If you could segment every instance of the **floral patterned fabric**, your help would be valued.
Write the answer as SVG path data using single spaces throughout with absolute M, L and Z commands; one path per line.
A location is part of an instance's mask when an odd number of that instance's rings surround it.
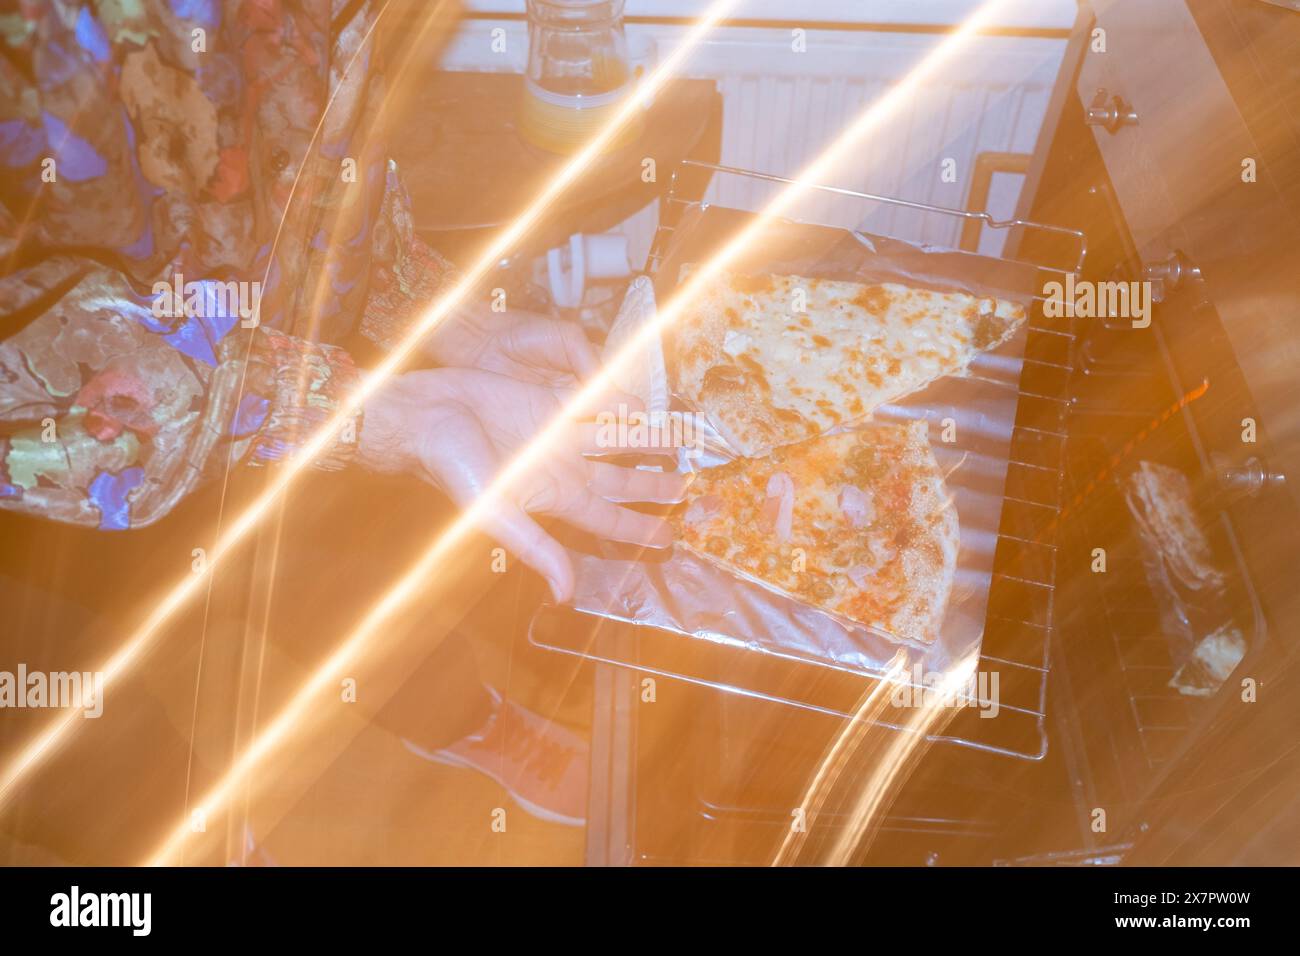
M 372 69 L 372 5 L 342 0 L 28 0 L 0 2 L 0 507 L 112 530 L 154 522 L 206 477 L 239 460 L 271 463 L 288 455 L 310 426 L 328 420 L 357 374 L 345 350 L 318 343 L 337 341 L 372 313 L 388 337 L 443 280 L 449 266 L 413 238 L 407 201 L 396 172 L 366 124 L 383 94 L 379 70 Z M 341 445 L 323 456 L 322 465 L 336 468 L 348 455 Z M 261 284 L 256 310 L 234 293 Z M 157 308 L 170 283 L 177 304 L 192 308 Z

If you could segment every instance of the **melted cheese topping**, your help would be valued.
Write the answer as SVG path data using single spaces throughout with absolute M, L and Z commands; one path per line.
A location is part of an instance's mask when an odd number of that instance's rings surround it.
M 774 446 L 800 440 L 868 415 L 874 408 L 916 390 L 941 376 L 963 372 L 975 354 L 1005 342 L 1025 318 L 1023 307 L 1008 302 L 890 284 L 874 285 L 790 276 L 723 276 L 706 288 L 697 307 L 675 334 L 673 353 L 677 390 L 708 415 L 729 442 L 744 455 L 755 456 Z
M 955 569 L 958 546 L 957 519 L 926 438 L 926 425 L 921 421 L 905 427 L 880 425 L 785 447 L 762 459 L 743 459 L 703 472 L 691 487 L 688 507 L 675 518 L 679 540 L 691 550 L 805 601 L 894 636 L 929 644 L 936 639 Z

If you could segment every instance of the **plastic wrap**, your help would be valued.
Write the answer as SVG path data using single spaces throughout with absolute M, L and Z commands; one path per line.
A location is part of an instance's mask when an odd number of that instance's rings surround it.
M 731 648 L 879 677 L 903 654 L 909 673 L 942 674 L 956 661 L 973 659 L 978 653 L 986 610 L 1028 323 L 1000 348 L 975 358 L 965 376 L 944 378 L 894 404 L 876 408 L 873 420 L 889 422 L 923 419 L 930 424 L 930 442 L 955 503 L 960 525 L 960 547 L 954 584 L 938 641 L 927 647 L 835 617 L 677 548 L 667 554 L 574 553 L 578 587 L 572 607 L 585 613 L 646 626 Z M 779 221 L 766 230 L 761 244 L 729 266 L 728 272 L 770 273 L 867 282 L 891 282 L 1011 300 L 1028 308 L 1041 283 L 1035 266 L 815 225 Z M 691 208 L 676 229 L 654 284 L 659 302 L 671 297 L 683 265 L 704 262 L 750 215 L 716 206 Z M 659 379 L 663 353 L 654 349 L 639 357 L 621 385 L 646 400 L 648 412 L 662 411 L 663 390 L 641 390 Z M 679 469 L 702 469 L 722 464 L 734 456 L 724 440 L 704 422 L 696 432 L 694 455 L 680 455 Z M 610 348 L 623 344 L 637 325 L 654 317 L 643 279 L 632 287 L 610 337 Z
M 1124 482 L 1125 503 L 1134 519 L 1146 579 L 1157 599 L 1163 631 L 1177 669 L 1168 686 L 1187 696 L 1211 696 L 1246 654 L 1247 644 L 1240 627 L 1232 619 L 1227 578 L 1215 560 L 1196 515 L 1190 485 L 1185 475 L 1174 468 L 1142 460 Z

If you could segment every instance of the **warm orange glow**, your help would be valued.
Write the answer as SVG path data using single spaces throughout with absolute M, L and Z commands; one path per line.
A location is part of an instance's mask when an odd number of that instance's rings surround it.
M 879 744 L 866 752 L 863 763 L 870 767 L 866 780 L 858 789 L 856 800 L 849 813 L 847 824 L 838 830 L 835 840 L 820 863 L 832 866 L 844 866 L 853 862 L 855 855 L 866 849 L 872 832 L 880 823 L 881 814 L 919 760 L 928 743 L 927 736 L 953 715 L 949 703 L 960 695 L 975 674 L 979 656 L 975 654 L 949 668 L 935 688 L 918 697 L 922 703 L 903 709 L 905 716 L 898 730 L 877 728 L 877 734 L 870 742 Z
M 773 219 L 782 215 L 815 184 L 826 181 L 872 131 L 898 112 L 936 72 L 967 46 L 1009 0 L 989 0 L 944 39 L 882 97 L 864 109 L 839 136 L 712 258 L 698 266 L 651 322 L 646 322 L 530 443 L 508 462 L 490 486 L 441 534 L 299 690 L 197 806 L 206 816 L 213 817 L 249 772 L 292 737 L 316 696 L 325 688 L 331 688 L 351 663 L 357 660 L 375 634 L 413 596 L 419 593 L 442 563 L 565 431 L 572 416 L 606 391 L 646 344 L 653 342 L 677 319 L 710 281 L 758 239 Z M 187 819 L 181 821 L 148 861 L 157 865 L 175 861 L 189 833 Z M 877 807 L 885 786 L 916 742 L 910 738 L 894 757 L 887 776 L 876 785 L 868 809 Z M 691 34 L 698 40 L 699 24 Z
M 243 511 L 209 551 L 204 571 L 186 574 L 156 606 L 146 620 L 100 670 L 106 686 L 122 676 L 152 644 L 165 622 L 197 592 L 229 553 L 258 526 L 296 478 L 323 451 L 360 408 L 409 359 L 422 340 L 473 291 L 480 279 L 532 228 L 551 205 L 592 164 L 675 73 L 689 53 L 740 0 L 718 0 L 699 17 L 677 46 L 634 87 L 614 114 L 588 145 L 566 162 L 525 211 L 495 238 L 476 262 L 465 270 L 460 281 L 430 306 L 384 361 L 362 379 L 358 389 L 294 456 L 278 467 L 268 488 Z M 57 719 L 5 767 L 0 780 L 0 806 L 6 801 L 22 776 L 46 758 L 75 724 L 65 715 Z
M 830 746 L 811 778 L 804 796 L 797 806 L 802 815 L 801 826 L 795 826 L 793 822 L 773 860 L 772 865 L 789 865 L 795 861 L 828 796 L 852 757 L 860 749 L 864 737 L 875 721 L 883 717 L 894 682 L 903 679 L 906 674 L 906 657 L 900 650 L 891 661 L 882 679 L 871 686 Z

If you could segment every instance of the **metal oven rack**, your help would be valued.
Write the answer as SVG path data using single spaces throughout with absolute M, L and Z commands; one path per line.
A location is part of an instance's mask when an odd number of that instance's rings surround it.
M 928 740 L 1031 761 L 1041 760 L 1047 753 L 1047 685 L 1057 564 L 1055 536 L 1062 508 L 1065 434 L 1075 337 L 1068 320 L 1047 318 L 1039 305 L 1030 310 L 1025 348 L 979 668 L 1000 673 L 1001 720 L 956 717 L 943 733 L 928 735 Z M 1039 230 L 1065 236 L 1075 249 L 1072 259 L 1060 267 L 1029 263 L 1058 279 L 1081 270 L 1087 250 L 1086 235 L 1081 231 L 1019 219 L 1000 221 L 985 212 L 953 209 L 814 183 L 807 188 L 847 198 L 894 205 L 921 212 L 955 216 L 976 228 L 964 231 L 962 252 L 973 252 L 979 228 Z M 537 627 L 529 626 L 529 641 L 538 646 L 629 671 L 654 674 L 724 691 L 845 717 L 851 714 L 648 665 L 623 641 L 606 642 L 580 651 L 539 637 Z M 656 274 L 681 213 L 705 202 L 679 196 L 683 173 L 745 176 L 771 183 L 794 184 L 792 179 L 687 159 L 674 169 L 661 209 L 660 223 L 648 256 L 647 271 Z M 598 674 L 598 689 L 619 680 L 613 674 Z M 1046 294 L 1036 294 L 1035 302 L 1044 302 Z
M 1162 627 L 1158 601 L 1139 570 L 1125 575 L 1087 575 L 1090 603 L 1108 635 L 1118 679 L 1107 702 L 1107 712 L 1123 717 L 1118 723 L 1095 721 L 1093 738 L 1106 740 L 1105 757 L 1113 783 L 1127 800 L 1137 800 L 1175 761 L 1223 695 L 1209 701 L 1186 697 L 1167 685 L 1177 666 Z M 1135 533 L 1128 526 L 1122 486 L 1114 435 L 1072 426 L 1072 447 L 1077 471 L 1084 475 L 1106 475 L 1105 480 L 1092 482 L 1096 505 L 1080 514 L 1080 531 L 1091 541 L 1113 541 L 1110 562 L 1114 567 L 1141 569 Z M 1263 646 L 1267 629 L 1259 599 L 1227 513 L 1220 510 L 1215 516 L 1219 532 L 1233 561 L 1230 570 L 1250 610 L 1247 660 Z M 1093 362 L 1083 341 L 1082 374 L 1141 379 L 1164 386 L 1166 399 L 1183 392 L 1183 384 L 1170 366 L 1162 369 L 1137 364 Z M 1155 406 L 1119 410 L 1076 403 L 1071 414 L 1113 422 L 1118 415 L 1132 421 L 1117 433 L 1125 436 L 1169 413 Z M 1192 422 L 1187 420 L 1187 432 L 1203 474 L 1212 474 Z M 1108 526 L 1117 520 L 1123 523 L 1119 533 Z M 1156 326 L 1157 346 L 1164 347 Z
M 1104 625 L 1118 669 L 1116 691 L 1120 698 L 1114 703 L 1135 733 L 1110 736 L 1111 756 L 1117 766 L 1134 766 L 1141 771 L 1153 771 L 1168 761 L 1175 745 L 1185 736 L 1191 725 L 1190 701 L 1166 685 L 1175 668 L 1167 641 L 1160 631 L 1159 608 L 1145 583 L 1130 576 L 1096 575 L 1089 590 L 1097 617 Z M 1111 547 L 1109 561 L 1114 567 L 1141 568 L 1141 560 L 1134 537 L 1130 534 Z M 1107 480 L 1104 492 L 1114 514 L 1123 508 L 1122 493 L 1116 480 Z M 1092 518 L 1085 516 L 1080 525 L 1091 540 L 1102 540 L 1103 531 Z M 1105 457 L 1089 455 L 1098 470 L 1105 467 Z M 1134 778 L 1120 773 L 1118 779 L 1130 783 Z

